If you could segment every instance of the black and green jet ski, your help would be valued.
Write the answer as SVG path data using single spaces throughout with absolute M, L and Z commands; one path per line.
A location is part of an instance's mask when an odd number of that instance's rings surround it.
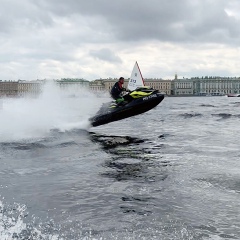
M 123 96 L 124 101 L 117 103 L 114 101 L 103 104 L 102 106 L 95 116 L 89 119 L 92 126 L 94 127 L 110 123 L 111 122 L 117 121 L 143 113 L 148 111 L 155 107 L 164 99 L 164 95 L 159 92 L 159 91 L 149 87 L 140 87 L 130 92 Z

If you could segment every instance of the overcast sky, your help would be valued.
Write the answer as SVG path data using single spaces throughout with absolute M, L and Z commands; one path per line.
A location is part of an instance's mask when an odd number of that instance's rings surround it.
M 154 78 L 173 79 L 176 72 L 179 77 L 224 76 L 240 76 L 240 0 L 121 0 L 117 1 L 107 0 L 0 0 L 0 79 L 13 80 L 24 79 L 28 80 L 41 79 L 53 79 L 65 77 L 76 77 L 91 80 L 110 77 L 129 77 L 134 64 L 137 60 L 144 78 Z

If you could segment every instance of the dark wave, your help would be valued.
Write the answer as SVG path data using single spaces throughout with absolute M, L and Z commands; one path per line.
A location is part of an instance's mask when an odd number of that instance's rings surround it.
M 240 106 L 240 102 L 230 102 L 231 105 Z
M 147 202 L 152 199 L 153 199 L 155 198 L 140 195 L 138 196 L 127 196 L 120 198 L 123 200 L 121 201 L 128 202 L 136 202 L 134 201 L 139 202 Z
M 118 181 L 128 180 L 132 180 L 137 178 L 141 178 L 143 171 L 144 171 L 143 164 L 139 163 L 131 164 L 118 162 L 113 160 L 114 161 L 105 161 L 104 166 L 110 169 L 106 171 L 107 172 L 100 174 L 103 176 L 116 179 Z
M 141 208 L 137 206 L 120 206 L 120 209 L 122 209 L 123 213 L 134 213 L 140 215 L 145 215 L 143 216 L 150 215 L 152 214 L 152 211 L 146 210 Z
M 224 113 L 219 113 L 217 114 L 212 114 L 212 116 L 216 117 L 220 117 L 222 119 L 236 118 L 240 118 L 240 114 L 236 114 Z
M 74 145 L 76 145 L 78 144 L 74 141 L 70 141 L 66 142 L 63 142 L 59 144 L 55 145 L 55 147 L 60 147 L 58 148 L 66 147 Z
M 219 113 L 217 114 L 212 114 L 212 116 L 221 117 L 222 119 L 226 119 L 231 117 L 234 115 L 227 113 Z
M 46 148 L 46 146 L 44 144 L 36 142 L 18 142 L 4 143 L 4 142 L 0 144 L 1 147 L 3 148 L 7 147 L 5 148 L 12 148 L 18 150 L 26 150 L 42 148 Z
M 165 167 L 163 166 L 158 166 L 153 164 L 149 162 L 145 162 L 141 160 L 137 163 L 123 162 L 118 161 L 116 159 L 110 160 L 104 162 L 103 167 L 105 167 L 107 172 L 101 173 L 101 176 L 115 179 L 118 181 L 134 180 L 135 181 L 137 180 L 141 182 L 155 182 L 164 181 L 168 176 L 168 175 L 165 171 L 161 172 L 161 167 Z M 157 174 L 148 171 L 148 167 L 150 167 L 151 166 L 159 169 Z
M 110 136 L 97 134 L 93 132 L 90 132 L 90 138 L 93 142 L 97 142 L 101 144 L 104 149 L 109 149 L 114 148 L 117 146 L 127 145 L 132 144 L 136 144 L 143 143 L 144 141 L 143 139 L 127 136 L 113 136 L 115 135 Z
M 169 137 L 170 137 L 174 136 L 171 134 L 165 133 L 158 136 L 159 139 L 165 139 Z
M 200 113 L 184 113 L 179 115 L 179 116 L 186 118 L 200 117 L 204 116 Z
M 200 107 L 216 107 L 216 106 L 209 104 L 200 104 Z
M 128 136 L 120 136 L 110 135 L 112 136 L 98 134 L 91 132 L 90 137 L 93 142 L 99 143 L 103 150 L 110 154 L 111 158 L 104 161 L 102 165 L 106 172 L 100 173 L 101 176 L 115 179 L 117 181 L 122 181 L 131 180 L 143 182 L 149 182 L 164 181 L 168 175 L 164 172 L 166 171 L 160 172 L 167 167 L 170 163 L 163 161 L 158 160 L 162 158 L 159 155 L 159 150 L 165 147 L 165 144 L 153 142 L 146 139 L 142 139 Z M 148 167 L 158 169 L 157 174 L 148 171 Z M 159 138 L 163 138 L 165 136 L 160 134 Z M 151 145 L 149 148 L 149 144 Z
M 18 150 L 27 150 L 34 149 L 45 148 L 47 147 L 43 144 L 39 143 L 34 143 L 35 142 L 31 143 L 21 144 L 16 144 L 16 145 L 12 147 Z

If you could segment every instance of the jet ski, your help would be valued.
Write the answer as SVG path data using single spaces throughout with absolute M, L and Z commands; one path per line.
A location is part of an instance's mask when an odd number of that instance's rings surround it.
M 164 95 L 157 90 L 149 87 L 139 87 L 123 96 L 124 100 L 123 102 L 118 103 L 114 101 L 103 104 L 102 106 L 95 116 L 89 119 L 92 126 L 94 127 L 110 123 L 111 122 L 117 121 L 137 115 L 148 111 L 155 107 L 164 99 Z

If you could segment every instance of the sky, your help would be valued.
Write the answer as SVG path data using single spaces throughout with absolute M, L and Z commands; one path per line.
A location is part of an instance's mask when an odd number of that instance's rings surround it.
M 83 78 L 90 81 L 101 78 L 118 78 L 122 76 L 129 79 L 134 64 L 137 60 L 144 78 L 152 78 L 173 79 L 176 73 L 179 77 L 225 76 L 234 77 L 240 75 L 240 0 L 121 0 L 117 1 L 105 0 L 0 0 L 0 80 L 26 80 L 72 78 Z

